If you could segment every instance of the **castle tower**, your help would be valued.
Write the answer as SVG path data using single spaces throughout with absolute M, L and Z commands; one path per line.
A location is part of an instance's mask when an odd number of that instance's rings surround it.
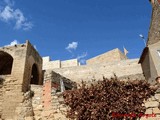
M 150 27 L 148 38 L 147 45 L 150 45 L 155 43 L 159 41 L 160 41 L 160 0 L 148 0 L 151 2 L 152 6 L 152 18 L 151 22 Z
M 22 110 L 19 110 L 25 101 L 25 97 L 24 94 L 28 92 L 30 89 L 30 84 L 35 84 L 40 85 L 43 83 L 42 78 L 42 59 L 38 53 L 32 45 L 31 45 L 28 40 L 26 43 L 12 46 L 8 46 L 0 47 L 0 87 L 1 85 L 0 92 L 0 119 L 12 119 L 17 120 L 20 118 L 15 118 L 21 113 L 18 113 Z M 29 105 L 25 107 L 29 107 Z M 26 115 L 28 114 L 26 111 Z
M 152 15 L 151 20 L 150 27 L 148 35 L 147 45 L 144 49 L 141 56 L 139 63 L 141 63 L 142 69 L 145 77 L 150 83 L 154 83 L 157 76 L 160 76 L 160 0 L 148 0 L 151 2 L 152 6 Z

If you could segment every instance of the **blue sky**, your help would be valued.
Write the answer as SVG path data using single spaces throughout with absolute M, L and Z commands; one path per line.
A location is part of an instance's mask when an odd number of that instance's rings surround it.
M 140 56 L 141 52 L 144 47 L 144 43 L 139 36 L 139 34 L 143 34 L 145 37 L 147 39 L 150 22 L 151 12 L 151 6 L 148 0 L 84 0 L 0 0 L 0 46 L 8 45 L 15 40 L 19 43 L 23 43 L 28 39 L 34 45 L 35 45 L 41 56 L 50 56 L 52 60 L 63 60 L 75 58 L 79 58 L 82 62 L 85 60 L 113 49 L 116 48 L 123 50 L 123 46 L 129 51 L 128 56 L 130 58 L 137 58 Z

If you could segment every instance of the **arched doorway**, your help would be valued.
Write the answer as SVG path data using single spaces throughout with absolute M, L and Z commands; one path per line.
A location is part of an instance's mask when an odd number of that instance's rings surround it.
M 39 76 L 38 69 L 35 63 L 34 65 L 33 63 L 31 76 L 31 80 L 30 84 L 34 84 L 38 85 L 39 83 Z
M 0 51 L 0 75 L 7 75 L 11 74 L 13 61 L 13 57 L 7 53 L 3 51 Z

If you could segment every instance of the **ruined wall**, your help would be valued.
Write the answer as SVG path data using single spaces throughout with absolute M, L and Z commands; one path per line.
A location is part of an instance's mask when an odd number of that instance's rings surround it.
M 56 88 L 50 86 L 52 86 L 51 78 L 52 80 L 52 72 L 48 72 L 45 76 L 45 81 L 43 86 L 32 86 L 32 89 L 34 92 L 35 93 L 33 99 L 32 97 L 32 101 L 33 109 L 35 114 L 34 115 L 34 119 L 37 120 L 41 119 L 44 120 L 50 119 L 51 120 L 68 120 L 70 119 L 66 118 L 67 111 L 69 108 L 64 104 L 64 100 L 61 92 L 56 92 Z M 160 93 L 156 93 L 155 96 L 153 96 L 144 102 L 143 107 L 144 105 L 147 109 L 145 113 L 142 117 L 141 120 L 158 120 L 160 117 L 160 111 L 158 107 L 159 107 L 160 103 Z M 42 91 L 43 88 L 43 93 Z M 49 90 L 50 92 L 47 91 Z
M 87 65 L 97 64 L 102 63 L 110 62 L 124 60 L 128 58 L 117 48 L 115 49 L 114 49 L 103 54 L 97 56 L 86 61 L 87 63 Z
M 57 88 L 53 87 L 54 86 L 52 80 L 53 82 L 54 76 L 52 71 L 46 71 L 44 77 L 44 82 L 43 86 L 41 85 L 31 85 L 31 90 L 34 95 L 32 98 L 33 114 L 34 112 L 33 118 L 34 116 L 34 120 L 41 120 L 39 119 L 46 120 L 66 120 L 66 118 L 64 114 L 66 114 L 66 106 L 61 102 L 63 102 L 63 98 L 61 92 L 58 92 L 57 94 Z
M 67 111 L 69 108 L 64 104 L 64 100 L 63 96 L 61 92 L 57 92 L 59 93 L 52 93 L 52 104 L 53 116 L 54 120 L 69 120 L 67 117 L 66 119 Z
M 93 78 L 94 79 L 98 80 L 104 78 L 102 77 L 106 77 L 108 78 L 113 77 L 114 72 L 118 77 L 119 77 L 123 79 L 128 79 L 128 76 L 131 79 L 144 79 L 144 77 L 142 73 L 141 65 L 139 64 L 138 63 L 138 59 L 134 59 L 132 60 L 126 60 L 118 61 L 107 63 L 98 64 L 92 65 L 87 65 L 76 67 L 72 67 L 57 69 L 53 69 L 54 72 L 58 73 L 62 76 L 71 80 L 77 83 L 81 83 L 82 79 L 84 81 L 91 82 Z
M 42 117 L 43 105 L 43 86 L 41 85 L 31 85 L 31 90 L 33 97 L 32 96 L 32 100 L 33 114 L 35 115 L 33 115 L 35 119 L 35 120 L 39 120 L 37 119 L 42 118 L 41 115 Z

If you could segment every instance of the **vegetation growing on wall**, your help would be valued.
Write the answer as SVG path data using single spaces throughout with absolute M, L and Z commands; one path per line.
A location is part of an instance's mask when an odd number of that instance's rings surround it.
M 97 83 L 93 84 L 90 86 L 86 86 L 86 84 L 82 82 L 82 86 L 79 89 L 75 90 L 65 91 L 63 95 L 65 104 L 71 108 L 69 110 L 66 116 L 72 119 L 83 120 L 117 120 L 126 118 L 127 119 L 133 119 L 141 117 L 140 115 L 142 115 L 145 113 L 146 109 L 143 105 L 144 100 L 148 99 L 151 95 L 154 95 L 155 91 L 155 89 L 151 88 L 149 83 L 148 83 L 144 80 L 138 81 L 140 80 L 128 81 L 127 82 L 114 79 L 109 80 L 105 78 L 104 77 L 103 81 L 98 81 Z

